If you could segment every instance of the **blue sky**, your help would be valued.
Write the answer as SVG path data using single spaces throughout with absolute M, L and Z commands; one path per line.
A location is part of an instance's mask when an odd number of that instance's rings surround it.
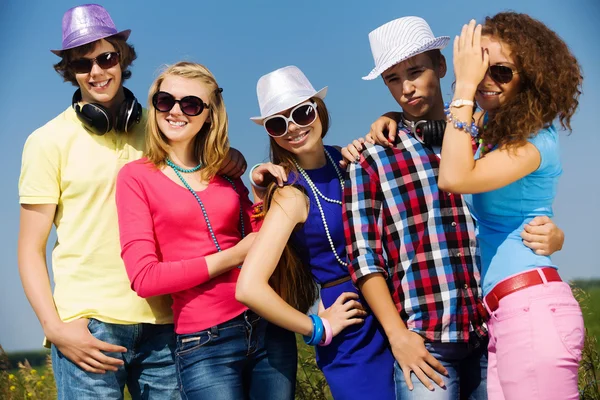
M 222 88 L 230 120 L 230 138 L 233 146 L 243 151 L 250 166 L 268 157 L 268 140 L 263 130 L 248 119 L 259 114 L 255 91 L 256 83 L 261 75 L 286 65 L 299 65 L 317 89 L 330 86 L 326 101 L 332 116 L 332 126 L 326 140 L 329 144 L 344 144 L 367 133 L 370 123 L 383 112 L 399 109 L 380 79 L 368 82 L 361 79 L 373 66 L 367 35 L 374 28 L 393 19 L 409 15 L 423 16 L 430 24 L 435 34 L 454 36 L 471 17 L 481 21 L 485 16 L 506 10 L 528 13 L 557 31 L 570 47 L 582 65 L 585 79 L 579 110 L 573 121 L 573 134 L 561 136 L 564 173 L 561 179 L 555 206 L 555 220 L 566 232 L 565 248 L 554 257 L 566 279 L 600 277 L 600 264 L 590 250 L 600 248 L 596 227 L 600 222 L 600 168 L 595 160 L 600 146 L 600 135 L 593 119 L 600 106 L 600 54 L 596 48 L 599 33 L 600 3 L 596 0 L 559 1 L 555 0 L 451 1 L 356 1 L 352 0 L 302 1 L 265 0 L 261 1 L 181 2 L 152 1 L 133 2 L 101 1 L 111 14 L 119 30 L 132 29 L 130 40 L 138 52 L 131 79 L 125 83 L 145 105 L 150 84 L 163 64 L 184 60 L 200 62 L 212 70 Z M 59 59 L 48 50 L 61 47 L 61 17 L 67 9 L 81 3 L 73 1 L 1 0 L 0 5 L 0 55 L 0 72 L 4 87 L 0 102 L 3 119 L 2 147 L 7 151 L 5 170 L 0 179 L 0 233 L 0 344 L 9 351 L 40 348 L 43 333 L 23 293 L 19 278 L 16 255 L 19 211 L 17 186 L 23 144 L 30 133 L 64 110 L 70 103 L 74 87 L 63 82 L 51 66 Z M 443 82 L 445 97 L 450 98 L 453 75 L 451 69 Z M 50 252 L 56 238 L 52 233 L 48 247 Z M 451 46 L 442 52 L 451 60 Z

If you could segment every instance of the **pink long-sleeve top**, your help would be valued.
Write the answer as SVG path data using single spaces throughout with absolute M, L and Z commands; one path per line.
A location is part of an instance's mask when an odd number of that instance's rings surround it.
M 173 300 L 172 306 L 176 333 L 183 334 L 197 332 L 231 319 L 246 310 L 245 306 L 235 300 L 235 290 L 239 269 L 235 268 L 212 279 L 209 278 L 205 257 L 218 251 L 210 234 L 200 206 L 189 190 L 173 181 L 144 158 L 125 165 L 118 175 L 116 187 L 116 199 L 118 212 L 122 257 L 133 289 L 142 297 L 170 294 Z M 241 240 L 240 203 L 246 234 L 252 231 L 251 220 L 252 204 L 248 197 L 248 191 L 240 179 L 234 180 L 237 192 L 230 182 L 218 175 L 211 179 L 207 188 L 197 193 L 204 205 L 212 228 L 222 251 L 234 246 Z

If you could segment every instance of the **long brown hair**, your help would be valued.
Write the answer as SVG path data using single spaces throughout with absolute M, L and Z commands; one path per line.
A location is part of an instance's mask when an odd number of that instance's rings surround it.
M 210 122 L 206 122 L 195 137 L 194 141 L 195 157 L 203 166 L 201 173 L 202 179 L 209 180 L 217 173 L 229 150 L 228 129 L 228 120 L 224 102 L 215 78 L 209 70 L 203 65 L 191 62 L 179 62 L 166 68 L 151 85 L 148 98 L 148 116 L 146 142 L 146 156 L 148 160 L 158 167 L 164 166 L 168 153 L 169 145 L 166 137 L 159 129 L 157 121 L 157 111 L 152 103 L 152 97 L 159 90 L 162 83 L 167 76 L 177 76 L 189 79 L 198 80 L 210 88 L 209 104 Z
M 313 277 L 308 267 L 303 264 L 294 246 L 288 241 L 277 267 L 271 278 L 270 284 L 279 295 L 289 304 L 305 314 L 318 298 L 318 290 Z M 274 164 L 281 165 L 289 176 L 297 177 L 298 172 L 294 163 L 294 154 L 280 147 L 273 138 L 270 138 L 270 148 L 271 160 Z M 317 111 L 322 127 L 322 137 L 326 136 L 330 123 L 330 119 L 328 111 L 322 99 L 318 98 L 311 98 L 317 105 Z M 266 213 L 272 205 L 273 197 L 278 188 L 277 183 L 271 183 L 264 201 Z
M 483 26 L 482 35 L 486 35 L 503 42 L 509 46 L 514 57 L 521 81 L 519 93 L 514 98 L 491 115 L 483 135 L 484 141 L 496 145 L 517 146 L 523 144 L 530 136 L 549 124 L 558 117 L 561 125 L 565 129 L 571 130 L 570 121 L 578 106 L 583 77 L 578 62 L 565 43 L 558 35 L 541 22 L 527 15 L 513 12 L 503 12 L 491 17 L 487 17 Z

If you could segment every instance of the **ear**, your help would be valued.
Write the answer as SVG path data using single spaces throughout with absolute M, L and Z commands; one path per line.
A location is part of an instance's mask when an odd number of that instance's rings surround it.
M 445 76 L 447 72 L 447 66 L 445 57 L 441 54 L 440 53 L 438 69 L 437 70 L 438 76 L 440 79 L 444 77 L 446 77 Z

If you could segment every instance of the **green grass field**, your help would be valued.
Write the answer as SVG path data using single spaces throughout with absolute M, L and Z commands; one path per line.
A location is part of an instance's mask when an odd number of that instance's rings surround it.
M 572 282 L 572 285 L 583 290 L 585 298 L 581 302 L 583 315 L 588 336 L 596 338 L 598 352 L 600 353 L 600 280 L 590 280 L 588 281 L 576 281 Z

